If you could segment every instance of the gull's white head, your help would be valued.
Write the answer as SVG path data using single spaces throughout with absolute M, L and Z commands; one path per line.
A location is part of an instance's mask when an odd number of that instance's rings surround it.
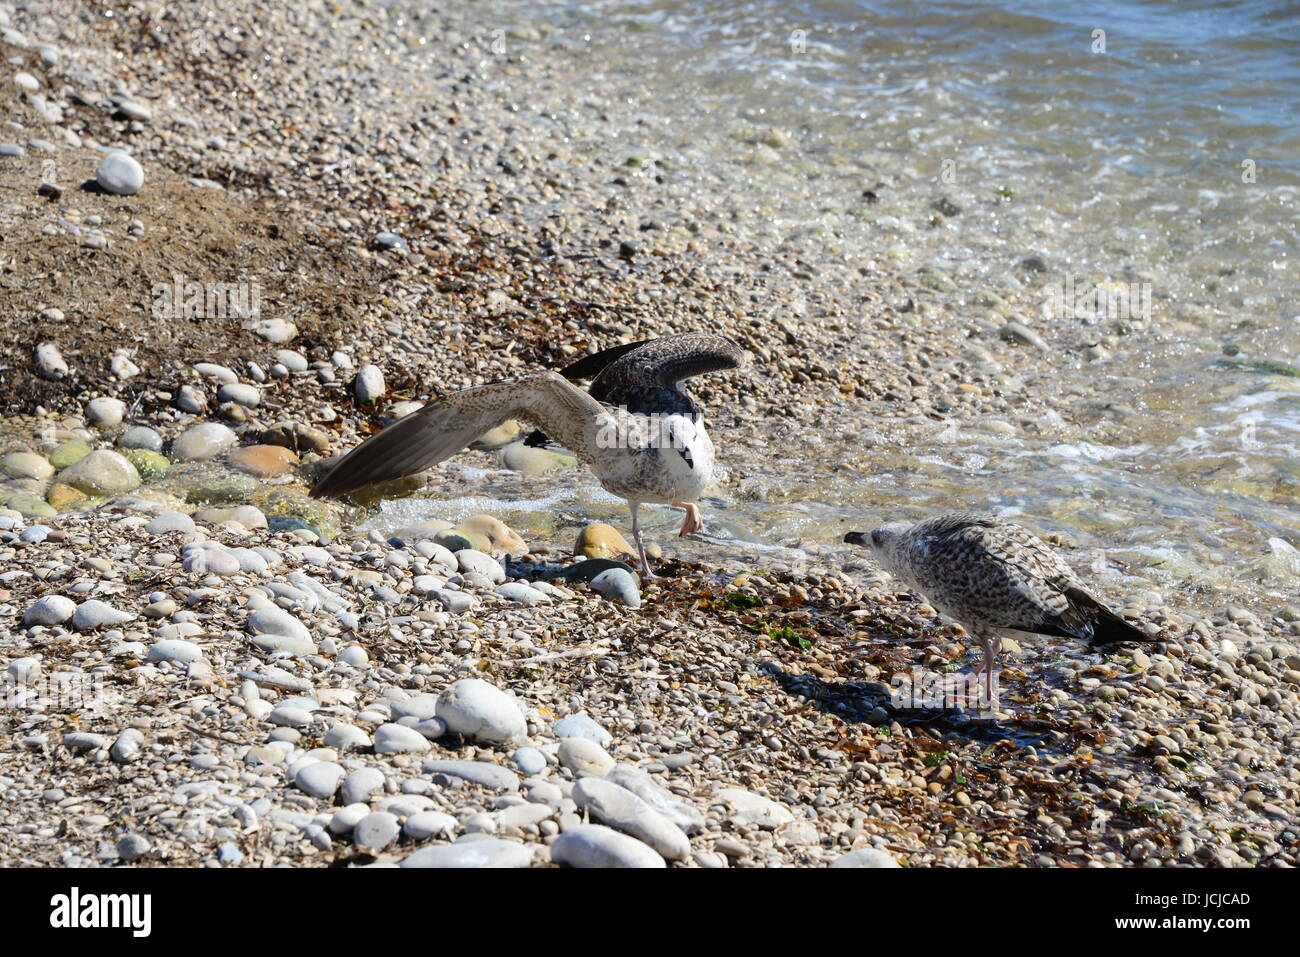
M 905 534 L 911 526 L 901 522 L 892 522 L 881 526 L 869 532 L 848 532 L 844 538 L 844 542 L 868 549 L 879 562 L 892 572 L 903 565 L 901 552 L 905 547 Z
M 665 460 L 669 462 L 680 461 L 691 471 L 704 466 L 708 458 L 704 444 L 707 440 L 701 418 L 680 414 L 664 416 L 660 424 L 661 428 L 658 445 Z

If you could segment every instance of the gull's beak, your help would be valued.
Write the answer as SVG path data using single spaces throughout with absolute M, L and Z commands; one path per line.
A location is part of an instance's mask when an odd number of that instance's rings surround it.
M 871 548 L 872 544 L 869 532 L 864 532 L 855 531 L 845 534 L 843 541 L 846 543 Z

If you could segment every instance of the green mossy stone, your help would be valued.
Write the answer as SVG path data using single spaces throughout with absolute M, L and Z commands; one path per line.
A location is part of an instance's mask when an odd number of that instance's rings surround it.
M 134 448 L 123 452 L 124 457 L 134 465 L 142 480 L 148 482 L 160 477 L 172 467 L 166 457 L 159 453 L 151 450 L 140 448 Z
M 54 449 L 48 457 L 48 461 L 57 471 L 69 467 L 87 455 L 92 451 L 89 445 L 83 442 L 74 440 L 66 442 Z
M 56 509 L 39 497 L 20 493 L 8 497 L 4 503 L 6 507 L 18 511 L 24 518 L 43 517 L 47 518 L 56 516 Z

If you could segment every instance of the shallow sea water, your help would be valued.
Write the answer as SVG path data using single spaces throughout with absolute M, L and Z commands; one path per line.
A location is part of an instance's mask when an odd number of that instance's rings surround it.
M 1075 541 L 1088 568 L 1158 592 L 1201 590 L 1276 604 L 1294 599 L 1300 580 L 1300 275 L 1297 271 L 1297 197 L 1300 193 L 1300 11 L 1285 2 L 1172 2 L 1016 5 L 829 0 L 601 0 L 482 4 L 483 46 L 530 31 L 529 56 L 542 49 L 564 81 L 563 102 L 538 103 L 542 114 L 610 163 L 655 156 L 690 178 L 701 206 L 729 205 L 736 235 L 815 256 L 819 247 L 859 259 L 866 270 L 938 268 L 953 281 L 952 311 L 978 314 L 991 293 L 1046 304 L 1056 290 L 1129 290 L 1150 312 L 1120 326 L 1141 348 L 1120 350 L 1125 360 L 1092 364 L 1075 355 L 1059 364 L 1067 401 L 1033 433 L 997 422 L 955 421 L 868 448 L 839 435 L 781 457 L 719 441 L 721 460 L 738 478 L 705 505 L 711 523 L 700 544 L 673 543 L 687 553 L 747 548 L 798 561 L 801 545 L 832 546 L 847 528 L 963 507 L 992 508 Z M 586 479 L 543 482 L 491 473 L 479 501 L 460 501 L 473 482 L 445 481 L 432 501 L 387 504 L 375 524 L 489 511 L 548 533 L 597 518 L 628 527 L 623 506 Z M 1094 323 L 1098 341 L 1117 324 L 1085 303 L 1064 321 Z M 679 513 L 651 508 L 645 516 L 651 535 L 667 540 Z M 940 197 L 961 208 L 932 227 L 926 220 Z M 582 108 L 600 102 L 601 126 L 593 132 Z M 777 153 L 760 147 L 767 129 L 781 130 Z M 1049 338 L 1053 314 L 1026 317 Z M 874 187 L 883 195 L 878 206 L 862 199 Z M 503 72 L 488 83 L 517 83 Z

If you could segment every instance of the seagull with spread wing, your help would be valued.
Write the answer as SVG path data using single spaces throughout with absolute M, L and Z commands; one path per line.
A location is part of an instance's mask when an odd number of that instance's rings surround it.
M 488 431 L 511 419 L 533 424 L 585 462 L 605 490 L 628 500 L 642 574 L 654 579 L 647 557 L 638 521 L 641 503 L 669 504 L 687 510 L 682 534 L 702 528 L 697 502 L 713 475 L 714 448 L 701 419 L 698 405 L 682 388 L 683 381 L 693 376 L 742 367 L 749 354 L 727 337 L 709 334 L 682 334 L 615 347 L 582 359 L 561 373 L 549 372 L 470 388 L 433 401 L 375 434 L 345 456 L 312 488 L 312 497 L 339 497 L 366 486 L 415 474 L 440 463 Z M 592 378 L 589 392 L 567 380 Z

